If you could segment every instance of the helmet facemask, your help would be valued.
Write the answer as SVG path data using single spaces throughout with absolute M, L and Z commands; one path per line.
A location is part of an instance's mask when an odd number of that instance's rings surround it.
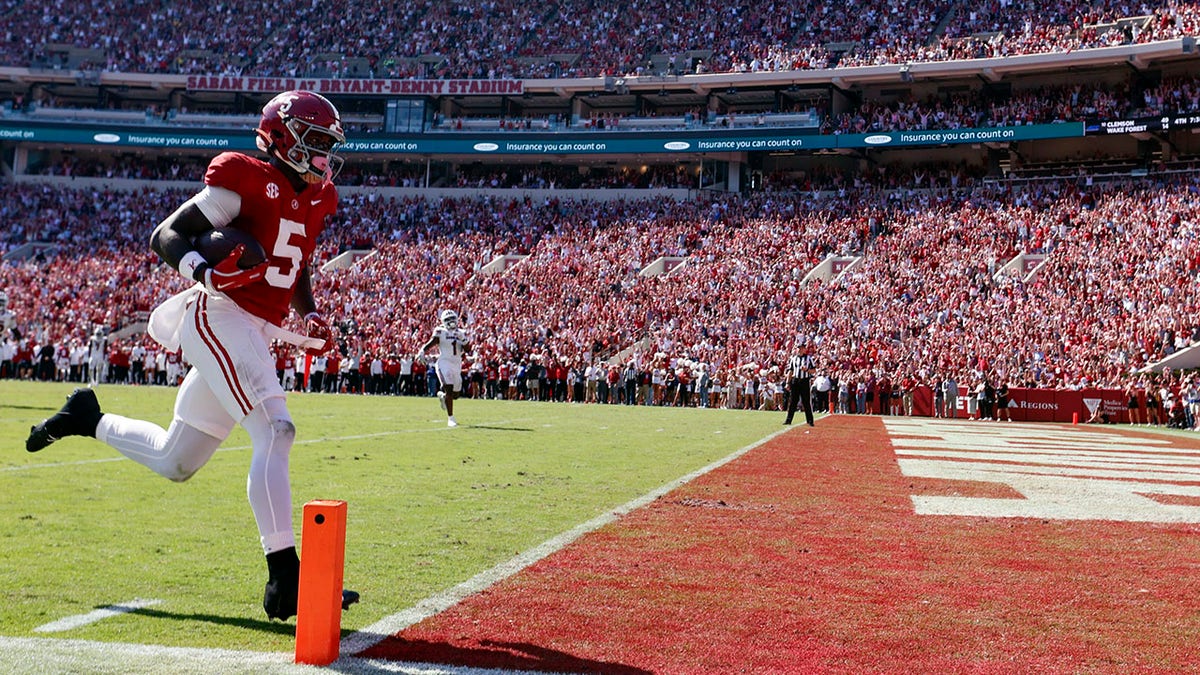
M 332 181 L 341 170 L 344 159 L 336 153 L 345 139 L 337 130 L 317 126 L 297 117 L 284 117 L 284 125 L 294 138 L 294 142 L 286 152 L 279 155 L 281 159 L 294 169 L 306 183 L 315 184 L 328 180 Z

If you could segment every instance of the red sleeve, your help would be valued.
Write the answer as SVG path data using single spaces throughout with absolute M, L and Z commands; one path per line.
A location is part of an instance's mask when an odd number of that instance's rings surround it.
M 259 162 L 247 155 L 231 152 L 222 153 L 211 160 L 204 178 L 204 183 L 209 186 L 226 188 L 242 194 L 246 187 L 246 178 L 252 172 L 257 173 L 255 165 Z

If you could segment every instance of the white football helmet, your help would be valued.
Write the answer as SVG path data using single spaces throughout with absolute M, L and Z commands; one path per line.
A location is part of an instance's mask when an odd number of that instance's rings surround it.
M 457 313 L 448 309 L 441 312 L 440 319 L 445 328 L 452 330 L 458 329 L 459 317 Z
M 5 291 L 0 291 L 0 311 L 3 311 L 7 309 L 9 302 L 9 298 Z

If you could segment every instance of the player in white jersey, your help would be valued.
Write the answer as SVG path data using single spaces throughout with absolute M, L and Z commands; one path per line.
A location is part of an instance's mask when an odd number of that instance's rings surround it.
M 9 307 L 9 297 L 4 291 L 0 291 L 0 342 L 10 337 L 15 340 L 19 340 L 19 331 L 16 330 L 16 314 Z
M 70 372 L 69 379 L 73 382 L 83 382 L 87 380 L 85 369 L 85 365 L 88 353 L 87 347 L 80 340 L 73 340 L 71 344 L 69 356 L 69 368 Z
M 103 381 L 107 365 L 108 355 L 108 338 L 106 329 L 98 325 L 94 330 L 89 340 L 88 351 L 88 376 L 89 386 L 94 387 Z
M 442 324 L 435 328 L 430 338 L 419 350 L 416 358 L 422 358 L 426 351 L 436 345 L 440 348 L 435 369 L 441 388 L 437 395 L 440 403 L 447 414 L 449 428 L 458 426 L 454 416 L 454 400 L 460 396 L 462 391 L 462 357 L 470 352 L 469 336 L 459 326 L 459 315 L 452 310 L 444 310 L 440 316 Z

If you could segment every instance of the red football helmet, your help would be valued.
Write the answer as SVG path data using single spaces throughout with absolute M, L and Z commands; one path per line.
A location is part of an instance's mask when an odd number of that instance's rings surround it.
M 256 130 L 259 149 L 280 159 L 293 169 L 308 183 L 313 184 L 333 179 L 340 170 L 344 160 L 337 154 L 338 146 L 345 142 L 339 114 L 333 104 L 321 95 L 309 91 L 295 90 L 279 94 L 264 106 L 259 125 Z

